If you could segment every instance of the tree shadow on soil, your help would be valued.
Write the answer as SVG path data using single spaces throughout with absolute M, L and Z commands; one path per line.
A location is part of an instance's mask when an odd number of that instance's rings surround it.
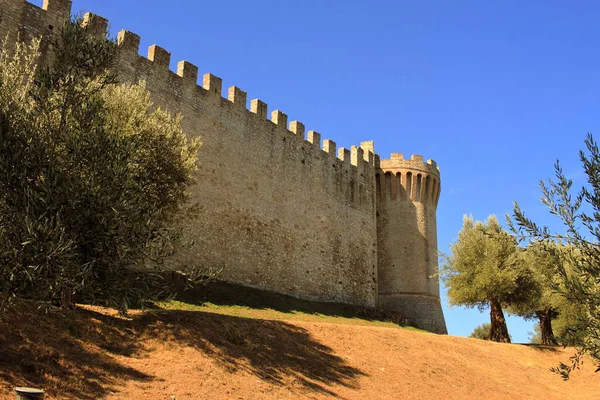
M 557 352 L 565 347 L 558 345 L 547 345 L 528 343 L 522 343 L 521 345 L 531 348 L 538 351 L 545 352 Z
M 251 373 L 264 380 L 277 384 L 283 384 L 291 378 L 296 380 L 307 389 L 335 396 L 325 385 L 342 385 L 348 387 L 356 387 L 356 378 L 365 374 L 358 369 L 350 366 L 331 349 L 312 338 L 306 329 L 281 321 L 253 319 L 191 311 L 165 310 L 142 315 L 136 323 L 145 334 L 158 339 L 178 342 L 199 349 L 230 371 L 244 370 Z
M 388 321 L 403 325 L 407 325 L 407 320 L 397 312 L 380 310 L 347 304 L 311 301 L 299 299 L 294 297 L 273 292 L 234 284 L 216 280 L 211 280 L 195 287 L 179 291 L 176 299 L 185 303 L 199 305 L 209 302 L 213 304 L 225 306 L 244 306 L 256 309 L 270 309 L 281 312 L 288 313 L 294 311 L 309 314 L 318 314 L 351 318 L 359 318 L 367 320 Z
M 136 370 L 117 360 L 112 356 L 138 357 L 147 355 L 151 350 L 144 346 L 144 339 L 156 339 L 198 349 L 227 370 L 249 372 L 264 380 L 281 385 L 294 379 L 305 390 L 335 396 L 327 387 L 333 384 L 356 388 L 356 379 L 366 374 L 346 363 L 330 349 L 312 338 L 307 330 L 281 321 L 249 319 L 194 311 L 163 310 L 143 313 L 128 319 L 86 309 L 44 312 L 31 305 L 4 314 L 0 324 L 0 380 L 12 386 L 26 386 L 43 387 L 52 396 L 83 399 L 100 398 L 113 392 L 119 382 L 130 381 L 148 382 L 157 378 Z
M 66 311 L 38 309 L 30 303 L 24 303 L 0 315 L 0 381 L 5 382 L 12 386 L 27 386 L 44 388 L 50 395 L 78 399 L 93 399 L 105 396 L 112 392 L 111 388 L 119 381 L 130 380 L 149 381 L 152 377 L 117 362 L 111 356 L 117 354 L 128 355 L 135 351 L 136 345 L 132 340 L 132 332 L 117 324 L 105 324 L 92 313 L 86 310 Z

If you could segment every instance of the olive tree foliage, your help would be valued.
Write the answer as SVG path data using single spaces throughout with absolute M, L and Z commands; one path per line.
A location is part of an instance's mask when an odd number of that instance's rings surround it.
M 540 345 L 557 345 L 558 341 L 554 333 L 552 323 L 559 315 L 563 308 L 567 309 L 565 299 L 557 292 L 556 288 L 560 284 L 557 273 L 557 268 L 563 261 L 567 248 L 554 242 L 542 241 L 531 241 L 527 246 L 519 252 L 519 264 L 531 273 L 532 279 L 532 285 L 529 291 L 530 296 L 517 303 L 511 304 L 507 311 L 528 319 L 538 319 L 538 328 Z
M 582 150 L 579 154 L 587 182 L 579 191 L 573 193 L 573 181 L 565 175 L 558 160 L 555 164 L 555 179 L 539 182 L 543 194 L 542 202 L 548 206 L 550 213 L 559 219 L 564 225 L 565 229 L 564 233 L 553 233 L 548 227 L 539 225 L 527 217 L 516 202 L 513 214 L 516 225 L 514 229 L 524 237 L 559 241 L 575 250 L 568 253 L 566 260 L 557 266 L 557 273 L 560 284 L 555 289 L 571 303 L 581 306 L 581 315 L 578 328 L 568 331 L 568 344 L 577 347 L 578 351 L 570 365 L 561 364 L 560 371 L 566 379 L 570 371 L 579 365 L 582 355 L 588 354 L 596 364 L 600 364 L 600 150 L 592 135 L 588 134 L 585 143 L 587 151 Z
M 6 41 L 0 54 L 0 306 L 5 306 L 16 296 L 58 301 L 65 307 L 73 304 L 72 294 L 87 301 L 102 302 L 124 312 L 132 305 L 171 294 L 171 285 L 163 281 L 161 272 L 167 259 L 182 244 L 178 221 L 191 211 L 187 190 L 192 185 L 200 141 L 187 139 L 182 130 L 179 118 L 153 106 L 143 85 L 118 85 L 110 72 L 116 50 L 115 42 L 103 37 L 91 37 L 77 20 L 65 24 L 51 45 L 53 56 L 43 67 L 38 65 L 39 41 L 15 46 Z
M 560 299 L 558 316 L 552 321 L 552 327 L 559 344 L 569 345 L 571 342 L 571 337 L 578 332 L 580 332 L 585 329 L 586 323 L 586 314 L 584 305 L 570 301 L 565 297 L 561 295 Z
M 534 328 L 533 332 L 528 332 L 529 343 L 532 344 L 536 345 L 540 345 L 541 343 L 541 333 L 539 324 L 535 325 L 534 324 Z
M 570 344 L 571 333 L 580 331 L 585 326 L 584 310 L 581 304 L 573 301 L 562 294 L 565 289 L 560 272 L 561 268 L 568 274 L 572 273 L 572 267 L 570 263 L 578 249 L 550 240 L 531 240 L 521 254 L 521 258 L 524 266 L 532 271 L 536 288 L 533 292 L 534 296 L 525 302 L 511 307 L 509 311 L 527 318 L 538 318 L 538 327 L 536 331 L 539 337 L 540 344 L 548 345 L 563 344 Z
M 474 338 L 482 340 L 490 340 L 491 324 L 489 323 L 483 323 L 479 325 L 478 325 L 469 336 L 470 338 Z
M 511 304 L 522 302 L 529 297 L 533 287 L 531 274 L 520 266 L 518 262 L 518 247 L 515 237 L 503 229 L 496 217 L 492 215 L 484 222 L 475 220 L 471 217 L 464 216 L 463 226 L 456 240 L 451 246 L 451 253 L 446 256 L 442 268 L 442 278 L 448 288 L 448 297 L 451 305 L 463 305 L 469 307 L 476 307 L 481 310 L 490 307 L 490 340 L 501 342 L 510 342 L 503 309 Z

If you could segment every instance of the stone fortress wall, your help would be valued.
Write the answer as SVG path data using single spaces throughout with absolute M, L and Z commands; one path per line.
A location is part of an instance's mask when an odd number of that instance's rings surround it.
M 226 98 L 222 97 L 222 80 L 206 73 L 198 86 L 198 68 L 185 61 L 179 62 L 176 73 L 169 70 L 170 53 L 157 46 L 150 46 L 147 57 L 139 55 L 140 37 L 126 30 L 118 34 L 118 60 L 115 70 L 121 81 L 145 81 L 155 103 L 173 112 L 182 114 L 184 131 L 191 136 L 200 136 L 203 142 L 198 161 L 197 183 L 192 199 L 200 204 L 200 216 L 185 228 L 196 244 L 186 257 L 187 261 L 206 266 L 225 266 L 224 280 L 313 300 L 344 303 L 401 311 L 418 327 L 445 334 L 446 328 L 440 304 L 438 278 L 430 278 L 437 270 L 437 253 L 435 211 L 440 191 L 439 171 L 435 163 L 416 156 L 407 161 L 395 153 L 390 160 L 379 160 L 370 141 L 350 149 L 336 148 L 335 142 L 327 139 L 322 141 L 319 132 L 307 131 L 301 122 L 288 120 L 286 113 L 276 110 L 269 115 L 267 104 L 256 98 L 247 109 L 247 93 L 236 87 L 229 87 Z M 71 13 L 71 0 L 45 0 L 42 8 L 20 0 L 0 0 L 0 37 L 19 32 L 23 39 L 43 36 L 43 50 L 47 49 L 48 39 Z M 92 34 L 105 34 L 108 21 L 88 13 L 83 22 Z

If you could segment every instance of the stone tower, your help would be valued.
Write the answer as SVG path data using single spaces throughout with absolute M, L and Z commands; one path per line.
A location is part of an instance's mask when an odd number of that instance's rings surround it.
M 376 175 L 378 258 L 378 308 L 398 311 L 409 319 L 411 325 L 437 333 L 447 333 L 445 322 L 441 308 L 439 291 L 436 219 L 436 210 L 441 188 L 439 170 L 435 162 L 431 160 L 425 162 L 422 156 L 413 155 L 410 160 L 404 159 L 402 154 L 394 152 L 389 160 L 380 160 Z

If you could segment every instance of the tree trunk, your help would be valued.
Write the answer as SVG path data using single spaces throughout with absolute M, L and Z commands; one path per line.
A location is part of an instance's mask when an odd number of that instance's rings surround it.
M 541 335 L 541 345 L 557 345 L 558 343 L 553 333 L 552 324 L 551 324 L 553 312 L 551 309 L 547 309 L 543 311 L 536 312 L 536 316 L 537 316 L 539 320 L 539 324 Z
M 67 286 L 63 286 L 61 294 L 61 308 L 64 309 L 74 309 L 73 292 L 72 288 Z
M 490 298 L 490 320 L 491 324 L 490 335 L 490 340 L 498 342 L 510 343 L 510 339 L 505 319 L 500 302 L 494 298 Z

